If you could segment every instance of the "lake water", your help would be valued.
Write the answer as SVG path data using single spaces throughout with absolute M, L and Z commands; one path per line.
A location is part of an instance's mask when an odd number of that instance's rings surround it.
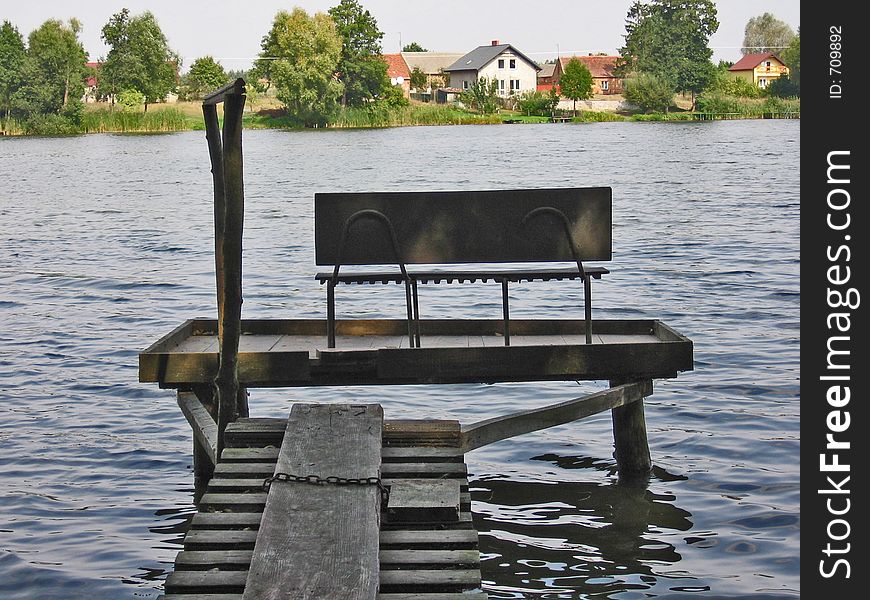
M 474 516 L 480 535 L 484 584 L 493 598 L 796 598 L 799 594 L 799 121 L 753 121 L 699 123 L 630 123 L 428 127 L 348 131 L 246 131 L 245 318 L 324 317 L 324 291 L 313 279 L 313 193 L 320 191 L 417 190 L 613 186 L 614 230 L 612 273 L 596 285 L 595 318 L 658 318 L 694 340 L 696 368 L 676 379 L 658 381 L 645 409 L 655 470 L 646 489 L 617 485 L 609 414 L 502 442 L 469 453 Z M 0 598 L 157 598 L 193 511 L 190 431 L 170 391 L 137 382 L 137 353 L 187 318 L 214 315 L 212 189 L 203 132 L 149 136 L 94 135 L 59 139 L 0 139 Z M 559 383 L 277 390 L 254 390 L 251 399 L 252 416 L 285 416 L 294 400 L 382 402 L 387 418 L 459 418 L 463 423 L 577 397 L 606 383 Z M 425 317 L 500 318 L 500 287 L 464 285 L 420 290 Z M 512 317 L 581 317 L 582 285 L 538 283 L 512 287 Z M 396 285 L 342 294 L 339 317 L 402 317 L 404 295 Z

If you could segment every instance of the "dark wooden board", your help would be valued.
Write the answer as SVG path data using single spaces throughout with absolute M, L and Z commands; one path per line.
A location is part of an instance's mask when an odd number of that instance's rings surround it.
M 546 206 L 558 209 L 568 218 L 572 235 L 581 253 L 581 260 L 611 260 L 612 191 L 610 187 L 523 190 L 361 193 L 315 193 L 315 250 L 317 265 L 333 265 L 337 263 L 343 228 L 347 220 L 360 210 L 375 210 L 387 217 L 392 224 L 403 261 L 410 264 L 480 263 L 571 261 L 573 257 L 561 222 L 549 215 L 534 216 L 525 226 L 522 219 L 531 211 Z M 396 264 L 396 259 L 385 224 L 372 219 L 356 221 L 347 236 L 341 264 Z

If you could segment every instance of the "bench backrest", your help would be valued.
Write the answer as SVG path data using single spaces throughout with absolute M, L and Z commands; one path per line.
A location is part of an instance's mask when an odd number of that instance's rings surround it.
M 315 251 L 317 265 L 368 265 L 397 264 L 397 257 L 390 236 L 394 236 L 401 262 L 410 264 L 497 263 L 511 262 L 598 261 L 611 261 L 612 191 L 610 187 L 519 190 L 426 192 L 315 193 Z M 567 237 L 569 231 L 579 256 L 575 256 Z

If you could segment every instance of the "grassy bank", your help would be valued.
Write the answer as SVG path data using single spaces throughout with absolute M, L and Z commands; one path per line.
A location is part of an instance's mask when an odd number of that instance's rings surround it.
M 181 131 L 191 129 L 191 124 L 188 118 L 182 111 L 172 107 L 153 108 L 147 112 L 138 112 L 106 109 L 92 110 L 85 111 L 81 124 L 81 132 L 88 133 L 123 132 L 162 132 Z
M 77 124 L 59 115 L 41 115 L 23 123 L 12 119 L 5 126 L 5 135 L 72 135 L 82 133 L 154 133 L 204 129 L 201 103 L 196 102 L 182 102 L 172 105 L 159 104 L 150 106 L 148 111 L 127 111 L 102 105 L 87 105 Z M 550 121 L 548 117 L 524 115 L 510 111 L 489 115 L 482 115 L 448 105 L 414 103 L 404 107 L 386 107 L 378 105 L 362 108 L 343 109 L 330 121 L 329 128 L 374 128 L 427 125 L 499 124 L 506 122 L 521 123 L 538 123 Z M 712 94 L 699 97 L 697 112 L 679 110 L 667 113 L 629 114 L 605 112 L 581 111 L 570 120 L 574 123 L 589 123 L 623 121 L 680 121 L 793 117 L 800 115 L 800 99 L 761 98 L 753 99 Z M 245 112 L 243 126 L 248 129 L 299 129 L 298 123 L 284 113 L 276 102 L 258 102 Z

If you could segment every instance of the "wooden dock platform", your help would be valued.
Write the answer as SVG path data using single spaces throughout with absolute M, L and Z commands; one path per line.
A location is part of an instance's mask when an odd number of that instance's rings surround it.
M 379 536 L 379 600 L 483 600 L 488 597 L 481 589 L 477 533 L 472 524 L 466 465 L 459 444 L 461 427 L 457 421 L 431 420 L 386 420 L 384 424 L 381 457 L 381 477 L 385 485 L 423 480 L 453 482 L 459 489 L 458 519 L 433 521 L 395 521 L 382 512 Z M 242 600 L 267 497 L 262 484 L 275 470 L 288 419 L 274 418 L 242 418 L 228 425 L 225 434 L 226 445 L 184 540 L 184 549 L 176 556 L 175 569 L 166 579 L 164 600 L 190 600 L 199 599 Z

